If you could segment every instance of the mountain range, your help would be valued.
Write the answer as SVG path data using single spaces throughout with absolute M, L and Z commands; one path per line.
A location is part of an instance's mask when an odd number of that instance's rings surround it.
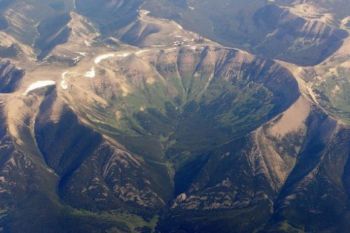
M 350 4 L 347 0 L 102 0 L 0 0 L 0 233 L 235 233 L 287 233 L 291 232 L 346 233 L 350 227 L 350 63 Z

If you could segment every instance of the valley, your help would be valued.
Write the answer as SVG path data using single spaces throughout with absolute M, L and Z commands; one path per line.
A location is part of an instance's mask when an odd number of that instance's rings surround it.
M 346 232 L 349 227 L 349 104 L 347 92 L 350 62 L 348 15 L 342 7 L 344 0 L 337 0 L 332 4 L 325 0 L 317 7 L 314 1 L 259 1 L 221 0 L 215 1 L 129 0 L 108 0 L 101 2 L 91 0 L 27 1 L 0 1 L 0 233 L 86 233 L 156 233 L 270 232 Z

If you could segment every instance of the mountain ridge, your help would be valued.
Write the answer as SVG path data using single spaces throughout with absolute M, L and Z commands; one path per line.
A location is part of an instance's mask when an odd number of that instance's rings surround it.
M 349 56 L 346 23 L 339 23 L 343 16 L 336 17 L 332 7 L 323 2 L 323 9 L 315 8 L 314 2 L 282 1 L 265 3 L 221 0 L 223 4 L 212 5 L 211 1 L 132 1 L 112 0 L 101 3 L 64 1 L 49 3 L 39 1 L 27 2 L 17 0 L 13 2 L 0 2 L 1 13 L 7 22 L 1 32 L 1 47 L 17 51 L 5 54 L 0 66 L 1 87 L 6 93 L 0 93 L 0 232 L 10 233 L 25 232 L 107 232 L 181 232 L 185 233 L 240 232 L 347 232 L 349 216 L 348 203 L 349 128 L 347 122 L 346 88 Z M 287 45 L 273 51 L 268 43 L 245 45 L 234 38 L 243 35 L 253 41 L 262 38 L 283 43 L 289 38 Z M 228 30 L 229 38 L 220 34 L 213 36 L 206 32 L 215 23 Z M 207 9 L 222 13 L 213 20 L 205 14 L 196 15 Z M 245 24 L 249 30 L 257 30 L 260 38 L 251 38 L 251 32 L 241 31 Z M 235 3 L 237 7 L 232 22 L 226 17 Z M 231 37 L 236 49 L 219 44 Z M 22 17 L 29 17 L 34 24 L 25 29 Z M 191 28 L 192 22 L 201 22 L 193 32 L 185 29 L 181 24 Z M 332 12 L 323 19 L 313 19 L 321 12 Z M 45 9 L 38 15 L 33 15 L 37 9 Z M 254 24 L 243 22 L 246 17 Z M 290 27 L 295 34 L 285 29 Z M 175 10 L 169 16 L 169 9 Z

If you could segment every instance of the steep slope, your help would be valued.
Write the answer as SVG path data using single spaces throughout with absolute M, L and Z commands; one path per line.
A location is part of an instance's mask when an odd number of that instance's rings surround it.
M 334 17 L 338 19 L 343 19 L 343 18 L 348 16 L 349 14 L 350 7 L 347 1 L 345 0 L 319 0 L 321 1 L 309 0 L 304 1 L 296 0 L 283 0 L 280 2 L 288 2 L 288 5 L 292 3 L 297 5 L 300 4 L 304 4 L 313 6 L 317 6 L 317 8 L 325 11 L 332 12 L 334 13 Z
M 152 206 L 152 195 L 154 206 L 163 201 L 151 190 L 157 186 L 149 176 L 150 172 L 145 172 L 142 160 L 136 158 L 121 147 L 107 140 L 101 135 L 82 125 L 72 111 L 61 101 L 56 96 L 55 88 L 51 86 L 37 88 L 25 96 L 17 95 L 3 99 L 2 106 L 4 124 L 2 131 L 2 152 L 1 187 L 2 229 L 6 232 L 94 232 L 98 229 L 118 229 L 122 232 L 133 232 L 133 228 L 140 226 L 148 226 L 146 222 L 136 216 L 115 212 L 114 214 L 106 212 L 98 215 L 87 210 L 110 209 L 117 211 L 127 207 L 118 204 L 122 201 L 126 203 L 130 202 L 142 206 Z M 134 225 L 128 226 L 128 218 L 139 222 Z M 119 176 L 121 172 L 130 174 L 124 178 Z M 86 170 L 90 165 L 97 168 Z M 86 211 L 75 209 L 73 207 L 86 209 Z M 138 178 L 144 176 L 144 183 Z M 131 178 L 133 173 L 138 179 Z M 146 186 L 153 186 L 149 190 Z M 17 113 L 20 107 L 21 113 Z
M 137 10 L 141 4 L 142 4 L 143 0 L 132 0 L 128 1 L 122 0 L 107 0 L 102 2 L 91 0 L 75 0 L 75 6 L 78 12 L 92 20 L 99 25 L 100 28 L 103 33 L 110 33 L 125 26 L 133 21 L 137 18 Z
M 349 39 L 347 39 L 343 46 L 333 55 L 328 59 L 326 61 L 315 67 L 310 67 L 305 70 L 303 77 L 309 84 L 314 93 L 317 102 L 334 116 L 346 123 L 349 123 L 349 104 L 347 91 L 349 82 L 350 66 Z
M 24 75 L 24 71 L 17 68 L 12 64 L 8 61 L 0 61 L 0 93 L 10 93 L 14 91 L 15 91 Z
M 70 16 L 67 13 L 72 6 L 72 1 L 69 0 L 56 3 L 52 2 L 45 2 L 37 0 L 28 2 L 26 1 L 17 0 L 15 1 L 8 1 L 8 3 L 2 6 L 3 15 L 7 22 L 7 25 L 4 31 L 11 36 L 20 42 L 30 46 L 34 45 L 33 48 L 34 48 L 39 59 L 44 58 L 50 50 L 58 44 L 65 42 L 67 37 L 69 34 L 69 30 L 66 26 Z
M 6 133 L 17 152 L 24 155 L 22 161 L 33 165 L 27 170 L 20 171 L 24 178 L 32 173 L 49 173 L 48 180 L 32 189 L 34 196 L 24 196 L 29 190 L 30 180 L 22 180 L 12 175 L 3 176 L 5 180 L 15 179 L 19 182 L 7 191 L 12 197 L 13 207 L 8 199 L 3 199 L 5 231 L 21 232 L 26 229 L 46 232 L 50 224 L 52 232 L 63 232 L 67 229 L 82 232 L 91 229 L 92 233 L 99 225 L 106 229 L 118 229 L 123 232 L 139 231 L 143 227 L 150 229 L 155 227 L 156 215 L 162 209 L 166 209 L 176 196 L 187 189 L 200 170 L 201 166 L 187 174 L 185 168 L 199 161 L 209 161 L 208 154 L 223 144 L 247 134 L 290 106 L 299 96 L 297 84 L 289 72 L 275 62 L 255 57 L 242 51 L 189 40 L 189 44 L 182 47 L 146 48 L 142 50 L 127 47 L 120 51 L 91 57 L 92 49 L 103 52 L 106 48 L 89 46 L 79 62 L 70 64 L 58 59 L 40 65 L 26 73 L 24 80 L 12 95 L 4 99 L 4 114 L 8 116 L 4 121 L 8 125 Z M 37 224 L 31 224 L 31 211 L 41 196 L 49 199 L 36 211 L 43 213 L 52 212 L 40 217 Z M 52 50 L 52 56 L 67 56 L 64 44 Z M 25 203 L 16 198 L 17 194 L 32 199 Z M 69 48 L 79 49 L 86 43 L 78 44 L 71 43 Z M 132 226 L 128 222 L 130 218 L 139 223 Z M 41 80 L 43 73 L 53 79 Z M 79 221 L 81 225 L 70 225 L 75 221 Z M 105 218 L 113 218 L 112 222 L 107 223 Z M 279 91 L 288 86 L 290 91 Z M 58 67 L 59 61 L 66 71 Z M 23 168 L 12 167 L 12 171 Z M 60 226 L 61 221 L 68 225 Z M 201 130 L 206 124 L 207 130 Z M 21 108 L 21 114 L 16 113 Z M 190 179 L 183 181 L 186 176 Z
M 211 153 L 208 160 L 203 162 L 201 171 L 186 190 L 177 197 L 170 212 L 165 216 L 160 225 L 160 232 L 214 232 L 220 228 L 220 232 L 332 232 L 347 232 L 349 219 L 347 179 L 348 181 L 348 160 L 349 156 L 348 127 L 340 124 L 328 117 L 314 105 L 303 96 L 287 111 L 251 134 L 221 147 Z M 186 170 L 195 169 L 199 162 L 189 165 Z
M 342 30 L 332 21 L 325 21 L 320 16 L 326 13 L 321 11 L 317 13 L 320 17 L 309 18 L 309 13 L 299 14 L 298 7 L 300 6 L 289 3 L 285 6 L 286 3 L 281 4 L 277 1 L 233 1 L 229 0 L 211 1 L 188 1 L 186 6 L 176 6 L 170 1 L 154 1 L 150 0 L 145 3 L 144 7 L 152 12 L 154 15 L 173 19 L 186 26 L 187 29 L 197 32 L 225 45 L 238 47 L 271 58 L 276 58 L 301 65 L 314 65 L 319 63 L 324 60 L 341 46 L 343 40 L 346 36 L 348 32 Z M 153 12 L 152 9 L 161 9 Z M 319 9 L 319 7 L 314 7 L 314 9 Z
M 242 1 L 238 0 L 200 1 L 147 0 L 65 1 L 0 1 L 0 57 L 5 58 L 0 64 L 0 233 L 50 232 L 55 233 L 114 233 L 169 232 L 173 233 L 252 232 L 345 232 L 349 229 L 349 138 L 347 84 L 349 52 L 347 33 L 349 29 L 347 13 L 338 8 L 342 0 L 320 2 L 320 7 L 313 1 Z M 184 30 L 182 24 L 196 32 Z M 217 42 L 240 48 L 225 47 Z M 244 52 L 243 48 L 260 55 Z
M 197 152 L 211 148 L 245 134 L 257 127 L 288 107 L 299 95 L 297 84 L 286 70 L 271 61 L 266 61 L 236 50 L 211 46 L 194 46 L 175 47 L 164 50 L 160 49 L 149 50 L 142 53 L 122 52 L 111 54 L 99 63 L 92 63 L 89 70 L 81 71 L 79 67 L 67 71 L 66 75 L 71 76 L 67 81 L 70 88 L 62 91 L 62 95 L 67 99 L 77 112 L 89 122 L 103 132 L 127 143 L 131 140 L 137 140 L 153 142 L 160 146 L 161 151 L 165 148 L 171 152 L 171 157 L 176 157 L 177 150 L 183 156 L 181 151 Z M 90 69 L 94 70 L 96 77 L 85 76 Z M 284 85 L 289 86 L 289 91 L 282 91 Z M 145 150 L 143 143 L 137 146 L 141 150 Z M 165 156 L 160 154 L 155 157 Z

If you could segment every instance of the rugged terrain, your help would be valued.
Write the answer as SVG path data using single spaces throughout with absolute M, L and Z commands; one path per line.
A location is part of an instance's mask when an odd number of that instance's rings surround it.
M 0 6 L 0 233 L 118 233 L 155 232 L 166 233 L 261 232 L 347 232 L 349 228 L 350 166 L 350 101 L 348 92 L 350 68 L 350 4 L 345 0 L 325 1 L 306 1 L 176 0 L 68 0 L 44 1 L 2 0 Z

